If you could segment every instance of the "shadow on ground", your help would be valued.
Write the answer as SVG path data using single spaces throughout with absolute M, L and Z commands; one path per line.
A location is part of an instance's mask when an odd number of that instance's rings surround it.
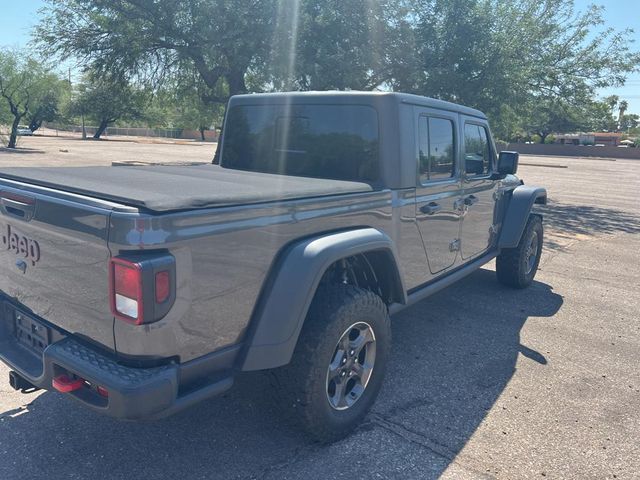
M 640 233 L 640 216 L 631 214 L 620 210 L 593 206 L 564 204 L 550 201 L 547 206 L 536 206 L 535 210 L 544 215 L 544 221 L 545 229 L 551 233 L 558 234 L 567 239 L 574 238 L 578 239 L 599 234 L 636 233 Z M 559 249 L 563 246 L 552 238 L 545 242 L 545 247 L 549 249 Z
M 330 446 L 321 446 L 308 441 L 280 415 L 265 393 L 270 386 L 266 374 L 252 374 L 241 377 L 232 391 L 173 417 L 154 423 L 125 423 L 106 418 L 86 410 L 58 394 L 44 393 L 22 412 L 3 412 L 0 424 L 0 447 L 5 459 L 0 465 L 0 479 L 92 477 L 127 478 L 303 478 L 368 478 L 375 474 L 384 478 L 397 476 L 401 469 L 403 477 L 437 478 L 465 445 L 512 378 L 519 353 L 544 366 L 546 359 L 531 346 L 520 345 L 520 330 L 530 316 L 551 317 L 561 308 L 562 300 L 548 285 L 536 282 L 527 290 L 512 290 L 498 286 L 491 271 L 479 270 L 468 278 L 395 316 L 393 320 L 394 352 L 385 384 L 378 402 L 362 427 L 352 437 Z M 349 474 L 354 458 L 358 459 L 357 475 Z
M 0 153 L 17 154 L 43 154 L 46 152 L 38 149 L 23 147 L 11 148 L 4 147 L 0 147 Z

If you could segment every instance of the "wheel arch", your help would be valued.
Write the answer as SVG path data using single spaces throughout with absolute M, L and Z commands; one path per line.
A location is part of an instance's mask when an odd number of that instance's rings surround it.
M 363 258 L 373 271 L 385 303 L 406 303 L 406 294 L 393 242 L 385 233 L 373 228 L 360 228 L 352 230 L 326 234 L 296 242 L 283 250 L 271 269 L 253 313 L 242 363 L 241 370 L 256 370 L 279 367 L 288 363 L 292 355 L 309 308 L 319 285 L 326 280 L 334 267 L 347 259 Z
M 513 248 L 517 247 L 526 226 L 532 208 L 534 204 L 541 204 L 545 205 L 547 202 L 547 193 L 545 188 L 525 185 L 520 185 L 513 190 L 506 210 L 498 243 L 498 248 Z

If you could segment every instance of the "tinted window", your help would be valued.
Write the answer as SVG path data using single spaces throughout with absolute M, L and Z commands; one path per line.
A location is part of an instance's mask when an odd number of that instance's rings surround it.
M 465 167 L 467 175 L 481 175 L 488 174 L 491 168 L 491 159 L 489 138 L 487 130 L 483 127 L 471 124 L 465 124 Z
M 420 174 L 421 182 L 440 179 L 449 178 L 453 176 L 455 172 L 454 139 L 454 129 L 453 122 L 449 120 L 440 118 L 429 118 L 422 115 L 419 120 L 419 152 Z
M 373 108 L 365 106 L 340 105 L 261 105 L 257 106 L 236 106 L 230 110 L 225 127 L 221 165 L 228 168 L 301 176 L 350 180 L 376 181 L 378 177 L 379 142 L 377 113 Z

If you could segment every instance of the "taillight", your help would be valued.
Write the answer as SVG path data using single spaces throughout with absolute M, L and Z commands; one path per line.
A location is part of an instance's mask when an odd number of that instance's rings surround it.
M 111 310 L 115 317 L 121 320 L 138 325 L 159 320 L 169 311 L 175 298 L 175 261 L 173 256 L 169 254 L 148 255 L 132 254 L 132 255 L 113 257 L 110 262 L 110 296 Z
M 170 272 L 166 270 L 165 271 L 161 271 L 155 274 L 155 295 L 156 303 L 163 303 L 169 298 L 171 286 L 170 281 Z
M 126 321 L 137 324 L 140 324 L 144 322 L 142 275 L 142 269 L 139 264 L 120 258 L 115 258 L 111 260 L 112 294 L 112 307 L 114 315 Z

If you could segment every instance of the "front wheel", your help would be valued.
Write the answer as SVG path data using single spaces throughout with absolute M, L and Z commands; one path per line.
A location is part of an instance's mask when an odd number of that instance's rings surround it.
M 542 220 L 539 215 L 530 215 L 529 219 L 526 226 L 519 243 L 516 248 L 504 249 L 496 259 L 496 272 L 499 282 L 506 285 L 517 288 L 523 288 L 527 287 L 532 283 L 538 268 L 542 251 L 543 239 L 543 229 Z
M 360 423 L 375 400 L 382 384 L 390 351 L 391 338 L 390 323 L 387 307 L 379 296 L 367 290 L 347 285 L 336 285 L 319 288 L 312 304 L 290 364 L 276 371 L 281 401 L 288 410 L 293 412 L 303 429 L 314 439 L 323 442 L 335 441 L 347 435 Z

